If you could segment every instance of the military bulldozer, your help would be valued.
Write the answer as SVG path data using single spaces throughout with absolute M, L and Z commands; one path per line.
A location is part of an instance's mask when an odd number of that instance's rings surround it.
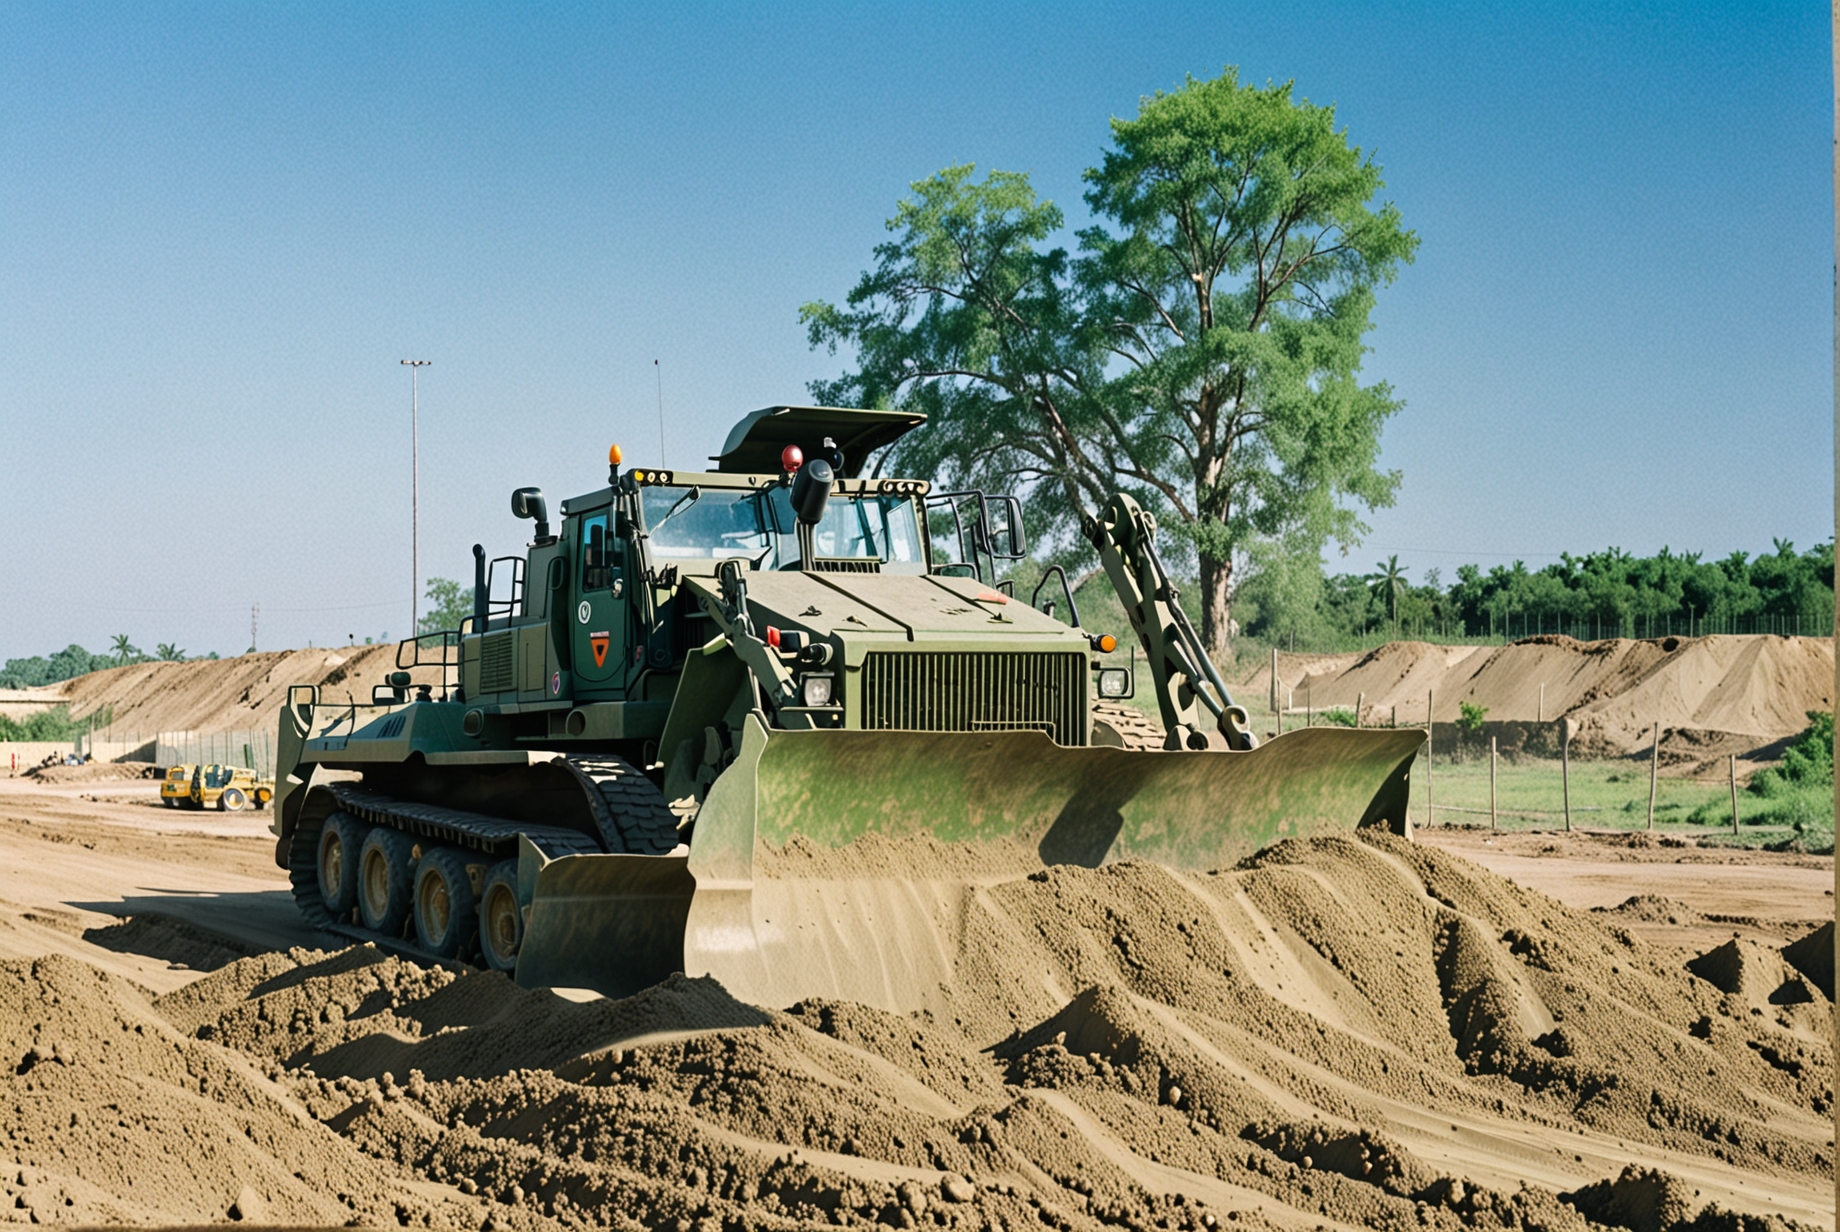
M 870 456 L 924 420 L 898 411 L 771 407 L 742 419 L 707 472 L 622 467 L 616 445 L 606 488 L 562 501 L 556 521 L 540 489 L 517 488 L 511 509 L 535 527 L 524 553 L 490 560 L 474 546 L 474 610 L 456 631 L 403 641 L 392 678 L 364 701 L 297 684 L 281 710 L 274 833 L 300 909 L 315 926 L 406 953 L 480 963 L 530 986 L 576 986 L 624 996 L 676 972 L 716 975 L 739 998 L 774 1005 L 823 994 L 904 1010 L 926 1003 L 940 985 L 959 897 L 975 891 L 983 868 L 1140 859 L 1191 872 L 1220 868 L 1277 839 L 1369 824 L 1405 831 L 1409 770 L 1423 733 L 1312 728 L 1258 743 L 1189 625 L 1154 547 L 1155 521 L 1122 495 L 1084 526 L 1128 612 L 1158 698 L 1162 748 L 1131 748 L 1095 704 L 1133 695 L 1138 654 L 1115 655 L 1115 639 L 1082 628 L 1066 574 L 1051 567 L 1027 600 L 997 574 L 1026 554 L 1019 506 L 1013 497 L 936 490 L 925 480 L 864 474 Z M 931 864 L 919 879 L 865 875 L 867 864 L 786 857 L 870 849 L 886 854 L 917 845 L 972 845 L 974 859 Z

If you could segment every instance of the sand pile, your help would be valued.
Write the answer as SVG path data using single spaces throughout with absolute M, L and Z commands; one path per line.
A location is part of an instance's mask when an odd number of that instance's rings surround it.
M 1380 836 L 1281 843 L 1219 874 L 1189 876 L 1142 864 L 1049 868 L 986 881 L 958 912 L 943 1010 L 900 1016 L 838 1000 L 761 1008 L 738 1003 L 712 980 L 678 977 L 622 1002 L 519 989 L 498 974 L 420 966 L 364 948 L 244 956 L 156 1000 L 68 959 L 0 965 L 0 1106 L 17 1110 L 0 1131 L 0 1178 L 43 1219 L 170 1221 L 223 1219 L 246 1187 L 267 1218 L 482 1228 L 891 1226 L 1048 1228 L 1355 1225 L 1587 1231 L 1587 1218 L 1645 1232 L 1832 1225 L 1832 1004 L 1802 968 L 1831 953 L 1831 927 L 1779 951 L 1747 941 L 1694 957 L 1641 942 L 1610 913 L 1577 912 L 1436 850 Z
M 1717 733 L 1746 739 L 1748 748 L 1800 732 L 1808 710 L 1832 710 L 1835 665 L 1832 639 L 1765 636 L 1604 640 L 1590 643 L 1543 635 L 1500 647 L 1449 647 L 1407 642 L 1388 644 L 1348 662 L 1308 663 L 1279 656 L 1279 682 L 1298 706 L 1353 708 L 1361 700 L 1367 721 L 1384 722 L 1396 711 L 1400 722 L 1424 723 L 1428 691 L 1434 693 L 1436 722 L 1455 722 L 1463 702 L 1486 708 L 1490 722 L 1529 722 L 1567 717 L 1574 721 L 1574 741 L 1623 754 L 1646 746 L 1655 721 L 1669 734 L 1683 739 Z M 1269 696 L 1270 669 L 1266 666 L 1243 690 L 1255 707 Z
M 217 1222 L 225 1219 L 334 1224 L 356 1217 L 370 1223 L 439 1214 L 440 1201 L 405 1170 L 368 1155 L 311 1117 L 279 1085 L 283 1071 L 186 1037 L 152 1007 L 139 989 L 70 958 L 54 957 L 0 965 L 0 1108 L 0 1205 L 10 1217 L 42 1223 Z
M 144 663 L 87 674 L 56 687 L 58 701 L 78 717 L 107 709 L 112 713 L 112 732 L 153 734 L 164 731 L 217 731 L 271 726 L 291 684 L 318 684 L 324 699 L 369 701 L 373 685 L 383 685 L 395 667 L 395 644 L 340 648 L 251 653 L 234 659 Z M 440 686 L 439 669 L 419 668 L 411 672 L 415 682 Z

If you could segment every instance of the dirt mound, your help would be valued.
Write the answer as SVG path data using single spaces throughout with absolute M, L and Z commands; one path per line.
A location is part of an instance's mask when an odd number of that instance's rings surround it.
M 1602 907 L 1594 909 L 1597 913 L 1614 915 L 1629 920 L 1676 925 L 1695 922 L 1700 919 L 1699 914 L 1687 905 L 1661 895 L 1641 894 L 1632 896 L 1614 908 Z
M 1078 1229 L 1357 1226 L 1588 1232 L 1587 1218 L 1668 1232 L 1734 1219 L 1759 1232 L 1771 1216 L 1831 1226 L 1831 1053 L 1820 990 L 1791 1005 L 1768 995 L 1799 974 L 1783 954 L 1754 942 L 1695 958 L 1698 974 L 1621 926 L 1672 905 L 1637 899 L 1610 913 L 1576 912 L 1443 852 L 1382 835 L 1283 842 L 1217 874 L 1187 875 L 1140 863 L 988 871 L 937 939 L 942 985 L 935 1009 L 901 1016 L 836 999 L 760 1008 L 735 1001 L 715 980 L 678 977 L 619 1002 L 519 988 L 499 974 L 410 963 L 369 947 L 231 956 L 232 946 L 148 916 L 94 930 L 93 940 L 217 969 L 157 999 L 67 958 L 0 968 L 0 1099 L 30 1110 L 0 1132 L 0 1179 L 30 1169 L 28 1205 L 44 1219 L 201 1222 L 256 1208 L 270 1220 L 494 1228 L 900 1226 Z M 843 877 L 964 854 L 870 843 L 833 852 L 793 843 L 768 861 Z M 1675 1207 L 1673 1182 L 1642 1179 L 1658 1169 L 1690 1178 L 1700 1212 Z
M 1560 1197 L 1596 1223 L 1638 1232 L 1784 1232 L 1803 1225 L 1774 1216 L 1759 1216 L 1724 1210 L 1714 1203 L 1696 1211 L 1696 1192 L 1686 1181 L 1660 1170 L 1629 1165 L 1615 1179 L 1606 1179 Z
M 1582 642 L 1544 635 L 1499 647 L 1449 647 L 1406 642 L 1388 644 L 1348 662 L 1309 663 L 1279 655 L 1280 685 L 1291 689 L 1295 706 L 1352 708 L 1360 699 L 1367 722 L 1385 722 L 1396 712 L 1400 722 L 1424 723 L 1428 693 L 1435 693 L 1435 722 L 1455 722 L 1464 703 L 1483 707 L 1493 722 L 1573 721 L 1573 742 L 1584 751 L 1628 753 L 1645 747 L 1657 721 L 1669 740 L 1699 739 L 1753 749 L 1803 730 L 1807 710 L 1832 710 L 1835 665 L 1832 639 L 1765 636 L 1723 636 Z M 1246 688 L 1250 697 L 1267 697 L 1268 667 Z
M 1810 981 L 1831 1001 L 1834 995 L 1835 956 L 1834 951 L 1834 922 L 1830 920 L 1824 923 L 1807 935 L 1782 949 L 1782 956 L 1793 968 Z
M 158 777 L 158 767 L 136 763 L 93 762 L 82 765 L 59 765 L 39 766 L 25 772 L 24 777 L 47 783 L 74 783 L 145 779 Z
M 183 1037 L 130 985 L 69 958 L 51 957 L 32 962 L 0 962 L 0 1093 L 9 1115 L 0 1119 L 0 1203 L 35 1222 L 200 1224 L 230 1219 L 232 1207 L 273 1221 L 323 1224 L 434 1216 L 439 1209 L 400 1168 L 365 1154 L 327 1128 L 300 1117 L 275 1082 L 280 1070 L 264 1072 L 245 1058 Z
M 1782 952 L 1756 942 L 1737 938 L 1688 961 L 1687 969 L 1728 995 L 1780 1005 L 1806 1004 L 1816 999 L 1803 975 L 1786 961 Z
M 78 717 L 106 710 L 112 715 L 111 733 L 205 732 L 270 727 L 292 684 L 316 684 L 326 700 L 369 700 L 373 686 L 384 684 L 395 667 L 396 646 L 389 645 L 251 653 L 230 659 L 136 664 L 84 675 L 58 686 L 58 700 Z M 419 668 L 411 672 L 415 682 L 440 686 L 439 669 Z

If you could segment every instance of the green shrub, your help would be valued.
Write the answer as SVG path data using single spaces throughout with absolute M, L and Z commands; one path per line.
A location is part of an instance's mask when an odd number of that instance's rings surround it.
M 1460 715 L 1458 722 L 1459 727 L 1470 733 L 1481 732 L 1487 712 L 1487 708 L 1466 701 L 1459 703 Z
M 1833 752 L 1834 738 L 1834 716 L 1831 712 L 1809 711 L 1810 724 L 1786 750 L 1780 763 L 1756 773 L 1747 790 L 1755 795 L 1771 798 L 1787 794 L 1798 788 L 1824 786 L 1831 791 L 1834 780 Z
M 1316 712 L 1316 720 L 1324 725 L 1332 726 L 1355 727 L 1357 723 L 1353 710 L 1340 708 L 1332 708 Z
M 67 706 L 58 706 L 20 720 L 0 716 L 0 741 L 51 742 L 71 741 L 90 727 L 90 718 L 76 719 L 71 717 Z M 97 727 L 106 726 L 110 716 L 105 712 L 95 716 Z

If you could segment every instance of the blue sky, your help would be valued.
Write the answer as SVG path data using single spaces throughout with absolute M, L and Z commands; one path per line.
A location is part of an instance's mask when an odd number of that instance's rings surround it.
M 1237 64 L 1244 80 L 1291 79 L 1375 156 L 1421 253 L 1380 299 L 1366 372 L 1406 400 L 1383 444 L 1404 485 L 1342 568 L 1398 553 L 1411 573 L 1602 548 L 1763 551 L 1777 535 L 1806 546 L 1832 534 L 1832 95 L 1829 14 L 1811 5 L 1200 4 L 687 6 L 680 12 L 610 6 L 0 3 L 0 659 L 131 637 L 232 654 L 248 645 L 249 605 L 259 603 L 265 648 L 406 633 L 409 620 L 409 380 L 398 359 L 422 357 L 422 574 L 466 577 L 473 542 L 512 552 L 528 531 L 508 513 L 509 490 L 534 482 L 555 498 L 600 485 L 610 439 L 638 463 L 657 459 L 659 384 L 672 463 L 701 462 L 745 410 L 790 400 L 841 362 L 806 347 L 797 306 L 847 294 L 906 185 L 956 161 L 1025 172 L 1079 223 L 1081 174 L 1142 95 Z

